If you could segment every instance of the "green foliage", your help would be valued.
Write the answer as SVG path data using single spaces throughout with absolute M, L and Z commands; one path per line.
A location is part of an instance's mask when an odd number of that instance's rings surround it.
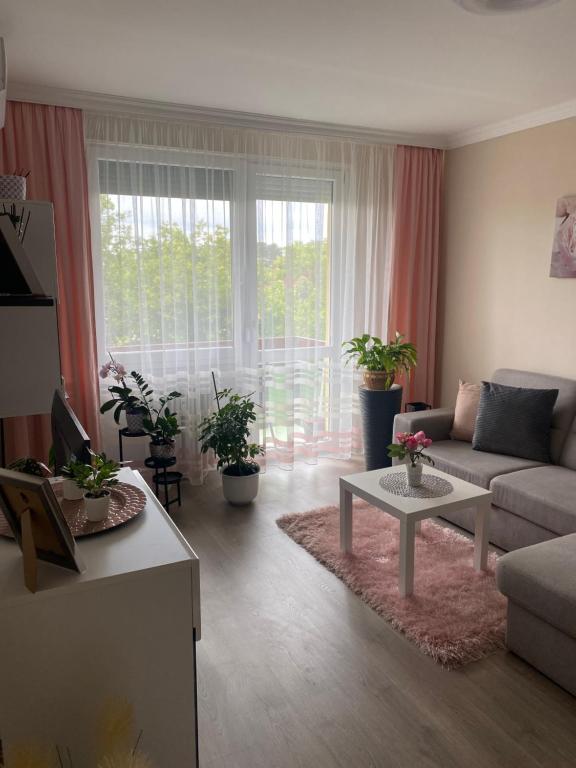
M 87 476 L 90 472 L 90 466 L 79 460 L 71 459 L 67 464 L 61 467 L 60 473 L 62 477 L 74 480 L 78 482 L 77 478 L 83 475 Z
M 229 343 L 233 340 L 232 246 L 229 228 L 199 221 L 190 234 L 175 224 L 162 224 L 154 236 L 135 235 L 127 214 L 119 212 L 111 196 L 102 195 L 100 200 L 106 342 L 109 348 L 146 344 Z M 257 264 L 259 336 L 266 339 L 284 339 L 289 327 L 291 336 L 324 341 L 328 338 L 329 250 L 328 241 L 295 242 L 283 247 L 268 243 L 257 243 Z M 142 330 L 142 306 L 146 319 L 144 336 Z
M 37 459 L 29 457 L 24 457 L 17 459 L 8 465 L 7 469 L 26 474 L 40 477 L 44 477 L 51 474 L 50 471 L 46 465 Z
M 121 466 L 113 460 L 108 460 L 104 453 L 98 454 L 91 452 L 91 461 L 90 465 L 79 462 L 75 462 L 69 466 L 72 472 L 72 479 L 92 497 L 98 497 L 103 496 L 108 489 L 118 483 L 117 476 Z
M 258 444 L 249 442 L 250 426 L 256 421 L 255 404 L 249 395 L 240 395 L 233 393 L 231 389 L 225 389 L 216 393 L 217 411 L 204 419 L 199 426 L 201 447 L 202 453 L 207 453 L 211 448 L 215 453 L 218 459 L 218 468 L 225 467 L 228 474 L 241 475 L 252 474 L 258 470 L 258 465 L 254 460 L 256 456 L 264 453 L 264 448 Z M 219 402 L 223 399 L 228 399 L 224 406 Z
M 139 408 L 147 410 L 147 404 L 143 401 L 138 396 L 133 394 L 133 390 L 126 386 L 112 386 L 107 388 L 113 396 L 112 399 L 107 401 L 101 405 L 99 412 L 103 414 L 114 408 L 113 417 L 116 423 L 119 424 L 120 418 L 122 411 Z
M 414 345 L 403 341 L 403 336 L 397 331 L 394 339 L 388 344 L 384 344 L 380 338 L 365 334 L 360 337 L 356 337 L 343 343 L 345 350 L 343 355 L 347 358 L 347 362 L 354 359 L 357 368 L 364 368 L 368 371 L 375 372 L 381 371 L 390 374 L 389 382 L 391 386 L 397 373 L 403 371 L 408 374 L 417 362 L 417 352 Z
M 174 391 L 159 397 L 159 407 L 155 407 L 153 396 L 154 392 L 147 383 L 143 376 L 134 370 L 130 374 L 136 383 L 140 394 L 140 399 L 144 402 L 148 414 L 143 423 L 144 429 L 151 437 L 153 442 L 157 444 L 171 442 L 175 436 L 181 433 L 176 414 L 167 407 L 171 401 L 182 396 L 180 392 Z

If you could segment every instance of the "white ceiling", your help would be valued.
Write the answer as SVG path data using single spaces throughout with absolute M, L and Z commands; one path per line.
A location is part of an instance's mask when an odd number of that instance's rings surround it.
M 576 99 L 576 0 L 564 0 L 529 12 L 495 16 L 470 15 L 450 0 L 49 0 L 0 0 L 0 32 L 5 38 L 9 67 L 9 82 L 52 87 L 357 126 L 414 134 L 451 136 Z

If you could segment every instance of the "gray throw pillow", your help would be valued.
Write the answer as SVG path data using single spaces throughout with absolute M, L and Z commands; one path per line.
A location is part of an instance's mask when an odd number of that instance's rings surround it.
M 546 463 L 551 463 L 550 450 L 552 415 L 558 394 L 558 389 L 532 389 L 507 386 L 491 382 L 482 382 L 482 388 L 472 444 L 473 450 L 509 455 Z

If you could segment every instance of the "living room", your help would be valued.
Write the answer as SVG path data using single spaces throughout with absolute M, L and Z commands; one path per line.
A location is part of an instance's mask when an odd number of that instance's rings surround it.
M 574 0 L 365 0 L 360 3 L 145 2 L 39 4 L 25 0 L 16 7 L 1 3 L 0 254 L 0 354 L 6 365 L 0 395 L 0 618 L 0 765 L 9 768 L 183 768 L 455 766 L 568 766 L 576 764 L 576 327 L 572 320 L 576 272 L 576 104 L 573 85 Z

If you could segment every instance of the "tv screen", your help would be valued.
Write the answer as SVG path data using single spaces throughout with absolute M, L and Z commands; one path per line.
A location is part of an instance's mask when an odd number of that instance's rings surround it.
M 59 475 L 63 466 L 73 459 L 77 459 L 86 463 L 90 463 L 90 439 L 61 391 L 56 390 L 53 399 L 51 415 L 51 423 L 54 453 L 55 475 Z

